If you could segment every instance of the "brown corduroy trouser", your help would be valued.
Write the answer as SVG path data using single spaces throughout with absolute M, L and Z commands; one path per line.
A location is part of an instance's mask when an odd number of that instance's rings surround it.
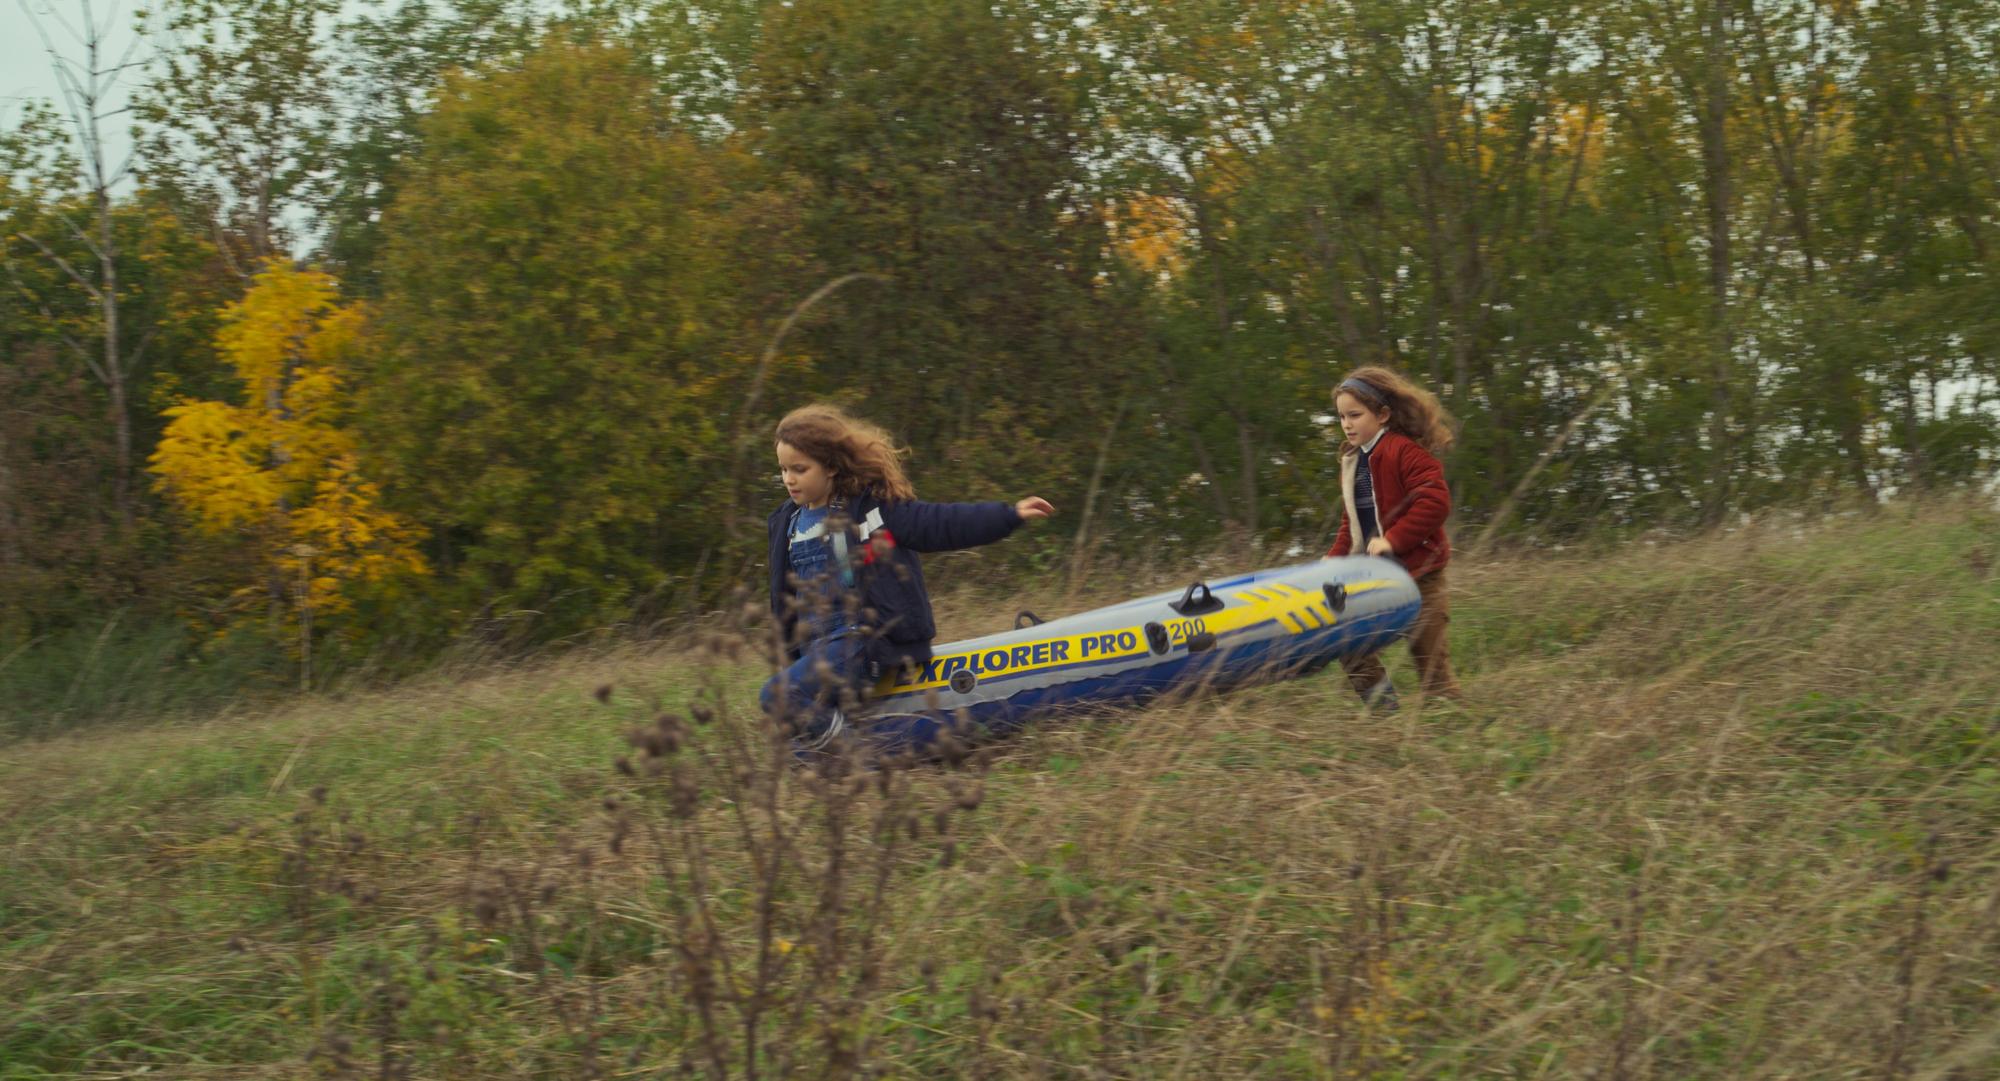
M 1462 693 L 1450 667 L 1447 637 L 1449 610 L 1445 568 L 1417 579 L 1421 605 L 1420 613 L 1408 636 L 1412 656 L 1424 694 L 1460 698 Z M 1365 698 L 1388 677 L 1378 653 L 1356 658 L 1345 658 L 1341 662 L 1352 687 Z

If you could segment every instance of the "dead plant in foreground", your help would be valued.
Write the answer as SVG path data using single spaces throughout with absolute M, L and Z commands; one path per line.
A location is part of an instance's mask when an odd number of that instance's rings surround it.
M 460 935 L 461 951 L 491 948 L 493 965 L 440 965 L 427 954 L 406 970 L 412 990 L 398 991 L 389 965 L 370 970 L 383 977 L 365 1024 L 331 1042 L 323 1060 L 340 1076 L 357 1076 L 366 1046 L 374 1043 L 379 1077 L 399 1075 L 394 1042 L 426 1037 L 394 1016 L 435 985 L 455 981 L 510 1014 L 549 1016 L 559 1037 L 519 1055 L 560 1076 L 602 1077 L 667 1068 L 706 1078 L 847 1078 L 868 1075 L 881 1021 L 877 1001 L 892 983 L 885 967 L 899 878 L 954 864 L 954 821 L 981 806 L 989 757 L 945 737 L 932 761 L 878 755 L 864 742 L 850 742 L 803 764 L 795 754 L 789 718 L 737 710 L 721 677 L 755 639 L 758 612 L 746 606 L 738 625 L 709 633 L 703 645 L 708 662 L 698 692 L 674 709 L 659 701 L 635 705 L 606 684 L 594 695 L 608 712 L 644 717 L 624 733 L 631 752 L 616 759 L 596 821 L 574 824 L 550 841 L 502 855 L 475 821 L 462 900 L 472 927 Z

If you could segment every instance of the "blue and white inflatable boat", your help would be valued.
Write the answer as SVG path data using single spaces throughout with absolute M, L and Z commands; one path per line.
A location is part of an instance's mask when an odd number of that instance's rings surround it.
M 922 750 L 968 721 L 974 742 L 1009 735 L 1031 721 L 1069 710 L 1142 701 L 1162 694 L 1309 673 L 1338 658 L 1377 652 L 1411 627 L 1419 610 L 1419 593 L 1410 575 L 1394 560 L 1366 556 L 1338 558 L 1250 573 L 1043 622 L 1024 612 L 1013 631 L 941 645 L 923 670 L 885 678 L 874 687 L 852 730 L 881 751 Z

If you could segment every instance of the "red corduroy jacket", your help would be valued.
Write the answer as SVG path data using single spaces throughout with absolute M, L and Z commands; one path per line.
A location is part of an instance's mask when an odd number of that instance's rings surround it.
M 1381 536 L 1388 540 L 1395 556 L 1415 578 L 1440 570 L 1449 562 L 1451 548 L 1443 526 L 1451 511 L 1451 499 L 1440 462 L 1420 445 L 1398 431 L 1384 431 L 1370 456 L 1371 479 Z M 1345 508 L 1335 540 L 1327 554 L 1330 558 L 1348 555 L 1361 531 L 1355 504 L 1355 475 L 1359 459 L 1358 448 L 1349 447 L 1342 456 L 1341 481 Z

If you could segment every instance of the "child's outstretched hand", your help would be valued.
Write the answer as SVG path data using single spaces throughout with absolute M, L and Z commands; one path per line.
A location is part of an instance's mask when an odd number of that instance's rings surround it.
M 1377 536 L 1370 539 L 1367 546 L 1367 554 L 1378 556 L 1389 556 L 1393 554 L 1393 549 L 1390 543 L 1383 537 Z
M 1018 501 L 1014 508 L 1021 519 L 1025 521 L 1049 517 L 1055 512 L 1055 508 L 1046 500 L 1040 497 L 1031 496 Z

